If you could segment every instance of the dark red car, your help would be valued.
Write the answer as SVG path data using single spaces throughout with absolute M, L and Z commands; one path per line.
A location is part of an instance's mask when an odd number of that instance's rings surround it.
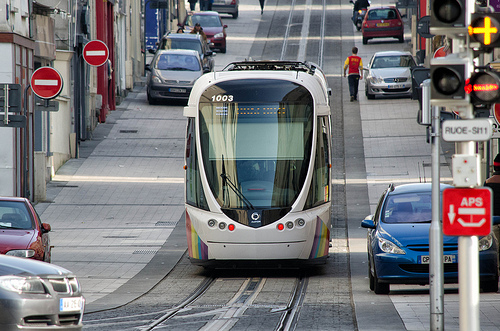
M 398 9 L 393 6 L 382 7 L 370 8 L 365 16 L 362 26 L 362 30 L 363 44 L 367 44 L 368 40 L 374 38 L 385 38 L 389 37 L 397 38 L 400 43 L 404 42 L 404 25 Z
M 207 37 L 207 41 L 211 49 L 219 49 L 222 53 L 226 53 L 226 31 L 227 25 L 223 24 L 223 23 L 218 13 L 213 11 L 206 11 L 202 12 L 189 12 L 184 21 L 181 25 L 185 30 L 192 30 L 196 23 L 199 23 Z
M 51 262 L 51 247 L 48 233 L 51 229 L 50 225 L 46 223 L 42 223 L 34 208 L 28 199 L 19 197 L 0 197 L 0 254 L 29 258 L 47 262 Z

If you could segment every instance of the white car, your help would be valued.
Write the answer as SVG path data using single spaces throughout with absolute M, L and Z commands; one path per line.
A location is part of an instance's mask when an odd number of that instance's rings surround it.
M 376 95 L 395 96 L 411 96 L 412 90 L 411 68 L 416 66 L 416 62 L 410 52 L 394 51 L 375 52 L 365 69 L 365 94 L 368 99 L 374 99 Z

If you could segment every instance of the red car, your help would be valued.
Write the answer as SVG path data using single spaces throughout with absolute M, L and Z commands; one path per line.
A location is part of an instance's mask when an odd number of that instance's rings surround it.
M 49 224 L 41 222 L 34 208 L 28 199 L 19 197 L 0 197 L 0 254 L 29 258 L 47 262 L 51 262 L 51 247 L 48 233 L 51 229 Z
M 390 37 L 397 38 L 400 43 L 404 42 L 404 25 L 398 9 L 393 6 L 382 7 L 370 8 L 365 16 L 362 27 L 363 44 L 367 44 L 368 40 L 374 38 L 385 38 Z
M 226 53 L 226 31 L 227 25 L 224 25 L 218 13 L 213 11 L 205 11 L 203 12 L 189 12 L 184 21 L 180 26 L 187 30 L 191 30 L 197 22 L 199 23 L 207 37 L 207 41 L 211 49 L 219 49 L 222 53 Z

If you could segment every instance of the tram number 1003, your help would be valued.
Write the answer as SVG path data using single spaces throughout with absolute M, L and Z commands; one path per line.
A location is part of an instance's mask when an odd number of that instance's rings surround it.
M 212 98 L 212 102 L 232 102 L 233 100 L 233 95 L 213 95 Z

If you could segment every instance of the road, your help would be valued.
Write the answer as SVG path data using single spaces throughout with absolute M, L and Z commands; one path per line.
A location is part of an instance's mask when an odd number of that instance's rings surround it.
M 332 89 L 333 157 L 334 180 L 333 195 L 333 240 L 327 265 L 302 274 L 288 271 L 255 271 L 209 274 L 188 262 L 184 253 L 186 248 L 183 212 L 183 156 L 185 123 L 181 105 L 148 105 L 144 88 L 136 88 L 94 133 L 91 140 L 82 142 L 79 159 L 70 160 L 57 172 L 49 186 L 48 201 L 37 204 L 36 208 L 43 220 L 52 225 L 53 262 L 75 272 L 83 286 L 86 299 L 85 330 L 146 330 L 154 324 L 155 330 L 277 329 L 285 310 L 298 312 L 289 320 L 297 330 L 428 330 L 429 304 L 428 287 L 392 286 L 390 295 L 376 295 L 369 291 L 367 275 L 365 229 L 360 228 L 360 221 L 373 210 L 379 196 L 390 182 L 398 184 L 419 181 L 430 177 L 430 146 L 426 142 L 425 129 L 416 123 L 417 101 L 406 99 L 365 99 L 361 80 L 359 102 L 349 102 L 347 80 L 342 77 L 342 64 L 355 44 L 366 63 L 375 51 L 408 49 L 409 45 L 390 40 L 370 41 L 368 45 L 362 45 L 360 32 L 356 32 L 350 20 L 352 9 L 347 1 L 334 0 L 327 3 L 316 0 L 267 1 L 262 17 L 258 1 L 241 0 L 239 19 L 225 18 L 228 29 L 228 52 L 216 56 L 217 71 L 233 60 L 261 59 L 309 60 L 322 65 Z M 498 294 L 481 294 L 481 325 L 484 330 L 498 330 L 500 326 Z M 458 330 L 458 305 L 457 286 L 450 286 L 446 293 L 445 320 L 446 330 Z M 194 302 L 188 296 L 212 278 L 216 278 Z M 441 172 L 445 182 L 450 179 L 449 168 L 443 152 Z M 303 278 L 307 279 L 303 295 L 295 296 L 297 286 Z M 177 309 L 173 318 L 168 316 L 173 308 Z M 373 1 L 372 6 L 389 1 Z

